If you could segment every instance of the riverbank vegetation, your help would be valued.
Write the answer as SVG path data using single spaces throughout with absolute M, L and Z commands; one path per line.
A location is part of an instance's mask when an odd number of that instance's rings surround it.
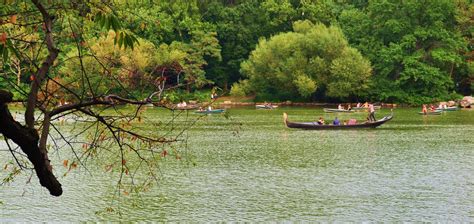
M 58 39 L 61 50 L 60 58 L 76 58 L 55 65 L 55 79 L 62 83 L 75 82 L 81 75 L 80 69 L 83 65 L 92 75 L 89 82 L 98 88 L 108 88 L 110 93 L 121 94 L 117 85 L 126 85 L 134 90 L 128 94 L 142 99 L 158 88 L 155 81 L 163 76 L 169 85 L 177 84 L 187 93 L 185 99 L 191 99 L 193 93 L 218 86 L 226 95 L 234 84 L 233 94 L 255 94 L 258 100 L 317 102 L 353 101 L 377 101 L 416 104 L 456 98 L 460 95 L 472 95 L 474 74 L 473 55 L 473 4 L 466 0 L 421 2 L 361 1 L 254 0 L 232 1 L 207 0 L 203 1 L 165 1 L 153 2 L 131 1 L 116 2 L 112 5 L 113 15 L 94 8 L 98 5 L 74 3 L 80 13 L 59 17 L 66 22 L 52 28 L 59 33 Z M 10 7 L 24 4 L 16 1 L 7 1 L 3 11 L 1 37 L 3 56 L 11 60 L 2 64 L 6 68 L 1 77 L 0 87 L 12 90 L 17 98 L 30 87 L 32 71 L 28 62 L 19 60 L 8 46 L 41 41 L 42 29 L 40 23 L 30 28 L 21 25 L 28 17 Z M 250 71 L 256 60 L 265 60 L 267 69 Z M 134 41 L 138 42 L 134 49 L 120 50 L 121 46 Z M 44 55 L 44 50 L 31 48 L 21 54 L 32 54 L 37 50 L 39 55 Z M 81 66 L 78 57 L 77 43 L 81 44 L 83 62 Z M 311 32 L 303 31 L 303 24 L 317 27 Z M 101 78 L 108 75 L 117 76 L 118 80 L 108 80 Z M 262 58 L 265 50 L 272 57 Z M 106 31 L 121 27 L 120 32 Z M 11 88 L 10 83 L 15 83 L 16 88 Z M 183 97 L 171 97 L 176 101 Z M 324 26 L 332 31 L 326 33 Z M 177 95 L 171 91 L 165 94 Z

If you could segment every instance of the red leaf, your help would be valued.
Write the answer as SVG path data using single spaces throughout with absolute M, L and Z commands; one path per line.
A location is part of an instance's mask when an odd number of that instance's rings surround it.
M 168 153 L 167 150 L 163 150 L 161 153 L 161 157 L 166 157 Z

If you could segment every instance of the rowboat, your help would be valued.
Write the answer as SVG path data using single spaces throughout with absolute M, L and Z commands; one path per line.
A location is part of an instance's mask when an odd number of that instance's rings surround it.
M 365 107 L 352 107 L 352 110 L 366 110 L 369 108 Z M 375 106 L 374 107 L 375 110 L 380 110 L 381 108 L 381 106 L 379 105 Z
M 459 110 L 459 108 L 455 106 L 451 107 L 441 108 L 436 108 L 436 110 L 443 111 L 455 111 Z
M 283 113 L 283 117 L 285 125 L 289 128 L 298 128 L 308 130 L 343 130 L 348 129 L 369 128 L 375 128 L 389 121 L 393 118 L 393 114 L 383 117 L 383 118 L 373 122 L 369 122 L 347 125 L 320 125 L 316 122 L 292 122 L 288 121 L 288 115 L 285 113 Z
M 350 113 L 354 112 L 353 110 L 339 109 L 327 108 L 323 108 L 324 112 L 329 113 Z
M 256 109 L 274 109 L 278 107 L 277 105 L 256 105 Z
M 195 113 L 202 114 L 215 114 L 222 113 L 226 110 L 224 109 L 214 109 L 212 110 L 198 110 L 194 111 Z
M 418 114 L 423 115 L 441 115 L 442 113 L 442 111 L 436 110 L 434 111 L 429 111 L 425 113 L 423 112 L 418 112 Z

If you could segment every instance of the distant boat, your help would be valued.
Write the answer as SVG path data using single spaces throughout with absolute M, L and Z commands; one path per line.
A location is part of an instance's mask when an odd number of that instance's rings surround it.
M 436 110 L 443 111 L 456 111 L 460 109 L 456 106 L 452 106 L 454 107 L 440 108 L 436 108 Z
M 426 114 L 423 112 L 418 112 L 418 114 L 423 115 L 441 115 L 442 113 L 442 111 L 438 110 L 434 110 L 436 111 L 430 111 L 426 112 Z
M 263 105 L 256 105 L 256 109 L 274 109 L 278 107 L 277 105 L 267 105 L 261 104 Z
M 373 122 L 368 122 L 346 125 L 320 125 L 316 122 L 292 122 L 288 121 L 288 116 L 285 112 L 283 115 L 285 125 L 289 128 L 296 128 L 308 130 L 338 130 L 349 129 L 370 128 L 375 128 L 389 121 L 393 118 L 393 114 L 383 117 L 383 118 Z
M 215 114 L 222 113 L 226 110 L 224 109 L 215 109 L 211 110 L 196 110 L 195 113 L 202 114 Z
M 366 110 L 369 108 L 365 107 L 352 107 L 352 110 Z M 375 110 L 380 110 L 381 108 L 381 106 L 379 105 L 375 106 L 374 107 Z
M 353 110 L 339 109 L 327 108 L 323 108 L 324 112 L 329 113 L 350 113 L 354 112 Z

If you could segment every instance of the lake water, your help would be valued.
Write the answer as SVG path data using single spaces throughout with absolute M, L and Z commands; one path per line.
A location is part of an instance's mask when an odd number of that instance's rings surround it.
M 218 221 L 258 222 L 273 221 L 281 222 L 310 221 L 346 222 L 385 221 L 474 222 L 474 110 L 464 110 L 444 113 L 438 116 L 422 116 L 417 114 L 418 109 L 395 109 L 394 119 L 376 129 L 359 130 L 306 131 L 286 128 L 282 121 L 282 112 L 288 112 L 290 121 L 310 121 L 322 116 L 331 121 L 336 114 L 324 114 L 321 108 L 285 107 L 274 110 L 256 110 L 252 108 L 233 108 L 228 110 L 232 119 L 227 119 L 222 115 L 207 115 L 188 131 L 187 147 L 180 161 L 168 156 L 161 161 L 158 183 L 148 191 L 136 196 L 122 196 L 118 199 L 112 199 L 118 173 L 105 173 L 102 168 L 89 164 L 89 171 L 78 169 L 62 177 L 61 163 L 63 158 L 60 152 L 50 153 L 65 194 L 57 198 L 50 196 L 34 177 L 30 184 L 25 184 L 30 176 L 20 176 L 11 184 L 0 186 L 0 222 L 105 221 L 213 222 Z M 150 109 L 146 112 L 157 119 L 165 119 L 168 112 L 156 109 Z M 360 120 L 365 118 L 365 113 L 351 114 L 338 114 L 340 119 L 355 117 Z M 11 159 L 10 154 L 0 150 L 0 161 L 5 163 Z M 391 112 L 385 109 L 376 113 L 378 118 Z M 0 178 L 6 177 L 7 173 L 1 169 Z M 3 140 L 0 147 L 5 150 Z M 106 210 L 113 206 L 113 211 Z

